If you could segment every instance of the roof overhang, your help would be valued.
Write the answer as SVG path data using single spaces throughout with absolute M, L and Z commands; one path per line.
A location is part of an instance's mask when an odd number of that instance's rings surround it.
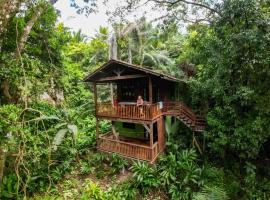
M 86 76 L 83 80 L 85 82 L 110 82 L 119 80 L 128 79 L 140 78 L 150 76 L 158 77 L 165 80 L 173 82 L 185 82 L 185 81 L 165 74 L 157 72 L 153 70 L 137 65 L 132 64 L 122 61 L 111 59 L 93 72 Z M 116 71 L 116 75 L 112 76 L 106 75 L 108 76 L 102 77 L 102 76 L 106 71 L 111 70 L 115 71 L 115 70 L 119 68 L 119 67 L 124 68 L 126 68 L 133 71 L 133 72 L 137 71 L 139 73 L 133 74 L 123 75 L 119 75 L 122 72 L 120 71 L 118 75 Z

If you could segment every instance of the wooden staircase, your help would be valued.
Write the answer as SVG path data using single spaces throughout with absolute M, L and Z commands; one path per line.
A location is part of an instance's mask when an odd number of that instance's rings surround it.
M 198 116 L 189 108 L 183 103 L 181 102 L 165 102 L 164 105 L 163 111 L 164 115 L 174 116 L 175 117 L 182 122 L 188 127 L 192 130 L 196 132 L 203 132 L 205 128 L 206 124 L 206 122 L 205 118 Z

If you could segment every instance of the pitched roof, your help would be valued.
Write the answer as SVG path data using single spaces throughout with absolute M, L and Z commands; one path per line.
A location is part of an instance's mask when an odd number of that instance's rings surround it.
M 96 76 L 103 71 L 106 71 L 106 69 L 116 64 L 121 66 L 125 67 L 142 72 L 146 74 L 147 74 L 162 78 L 163 79 L 174 82 L 184 82 L 184 80 L 179 79 L 175 77 L 167 75 L 167 74 L 160 73 L 150 69 L 146 68 L 142 66 L 137 65 L 128 63 L 123 61 L 111 59 L 93 72 L 86 76 L 83 80 L 85 82 L 95 82 L 95 76 Z

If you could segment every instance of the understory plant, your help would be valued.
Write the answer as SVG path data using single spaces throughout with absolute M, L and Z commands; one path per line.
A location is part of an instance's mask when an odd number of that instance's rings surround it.
M 160 158 L 158 162 L 158 170 L 159 178 L 164 188 L 168 192 L 172 199 L 182 199 L 186 200 L 191 199 L 192 195 L 195 191 L 198 191 L 201 185 L 201 180 L 202 168 L 198 165 L 197 160 L 198 158 L 195 149 L 190 149 L 188 150 L 183 150 L 174 154 L 171 152 L 167 155 Z
M 134 182 L 130 179 L 129 179 L 124 182 L 114 186 L 108 189 L 108 190 L 106 193 L 106 197 L 107 199 L 118 200 L 123 200 L 127 199 L 131 200 L 135 200 L 138 195 L 138 189 L 131 183 Z
M 151 189 L 157 188 L 160 184 L 156 167 L 152 166 L 145 162 L 143 162 L 137 161 L 139 162 L 134 162 L 133 164 L 130 168 L 133 173 L 133 185 L 144 195 L 150 192 Z
M 6 147 L 6 157 L 4 165 L 4 183 L 1 189 L 1 198 L 19 198 L 31 195 L 36 192 L 45 192 L 53 188 L 53 184 L 62 179 L 64 174 L 71 171 L 78 154 L 77 144 L 76 142 L 80 131 L 78 127 L 69 120 L 68 112 L 64 113 L 63 110 L 57 109 L 55 107 L 45 103 L 36 103 L 27 108 L 23 109 L 14 105 L 0 107 L 0 131 L 3 135 L 4 141 L 1 137 L 1 147 Z M 13 189 L 10 188 L 11 183 Z
M 83 187 L 82 193 L 80 199 L 85 200 L 91 199 L 98 200 L 105 200 L 105 196 L 104 193 L 99 186 L 95 183 L 88 179 L 87 179 L 84 184 Z

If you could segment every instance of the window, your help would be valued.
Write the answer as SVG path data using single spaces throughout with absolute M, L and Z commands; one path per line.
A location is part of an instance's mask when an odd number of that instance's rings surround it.
M 135 99 L 134 88 L 134 87 L 131 83 L 130 85 L 128 84 L 123 86 L 122 87 L 122 99 L 125 100 L 133 100 Z

